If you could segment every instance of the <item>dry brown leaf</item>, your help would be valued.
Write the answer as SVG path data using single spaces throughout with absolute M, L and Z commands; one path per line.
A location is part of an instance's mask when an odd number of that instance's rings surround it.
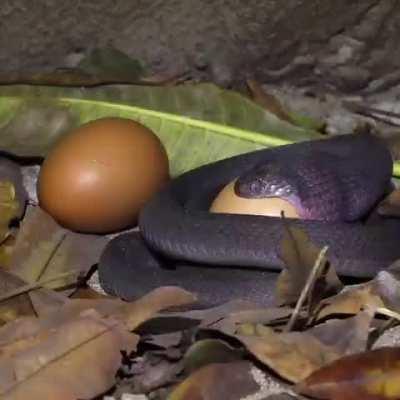
M 90 299 L 72 299 L 60 309 L 52 310 L 45 315 L 47 323 L 47 328 L 57 325 L 68 319 L 72 319 L 76 316 L 88 309 L 93 309 L 104 317 L 111 317 L 124 323 L 128 330 L 132 331 L 137 328 L 140 324 L 155 316 L 160 311 L 171 307 L 189 304 L 195 301 L 195 296 L 181 288 L 175 287 L 161 287 L 156 289 L 139 299 L 131 303 L 128 303 L 116 298 Z M 0 343 L 1 341 L 1 329 L 0 331 Z
M 76 271 L 75 275 L 48 283 L 46 287 L 53 288 L 71 284 L 76 282 L 76 275 L 87 272 L 91 266 L 97 262 L 106 242 L 106 238 L 101 236 L 80 234 L 69 231 L 58 225 L 55 220 L 39 207 L 30 207 L 22 223 L 16 242 L 11 262 L 10 270 L 28 283 L 32 283 L 41 280 L 47 280 L 52 277 L 67 272 Z
M 16 238 L 17 230 L 15 229 L 8 231 L 8 235 L 3 241 L 1 244 L 0 249 L 0 265 L 2 269 L 7 269 L 10 267 L 11 257 L 13 253 L 15 244 L 16 242 Z
M 240 327 L 245 324 L 276 324 L 279 322 L 282 324 L 286 323 L 293 311 L 293 309 L 286 307 L 273 307 L 269 308 L 262 308 L 246 310 L 228 313 L 226 316 L 221 316 L 221 318 L 211 324 L 207 324 L 202 323 L 200 327 L 216 330 L 218 330 L 228 335 L 234 335 Z
M 38 317 L 40 317 L 54 310 L 58 309 L 69 301 L 68 297 L 61 293 L 48 289 L 44 288 L 40 288 L 29 292 L 29 296 L 33 306 L 34 306 L 35 312 Z
M 392 264 L 385 270 L 381 271 L 377 274 L 373 280 L 373 284 L 376 289 L 376 294 L 380 296 L 386 307 L 387 307 L 398 312 L 400 311 L 400 260 L 397 260 Z
M 13 297 L 9 299 L 0 302 L 0 326 L 15 319 L 19 317 L 32 315 L 33 316 L 35 315 L 35 311 L 30 299 L 29 294 L 24 293 L 23 295 Z M 23 285 L 24 283 L 21 279 L 13 275 L 2 269 L 0 269 L 0 293 L 4 294 L 9 292 L 14 289 Z
M 251 94 L 252 100 L 267 110 L 274 114 L 279 118 L 288 122 L 293 123 L 292 118 L 284 108 L 280 102 L 275 96 L 271 94 L 266 92 L 258 82 L 252 79 L 247 79 L 247 85 L 250 90 Z
M 378 206 L 377 209 L 378 214 L 386 216 L 399 217 L 400 215 L 400 189 L 395 189 L 397 190 L 392 191 L 389 195 L 382 200 Z
M 56 398 L 65 399 L 90 399 L 110 388 L 114 384 L 115 374 L 121 363 L 121 350 L 130 352 L 136 348 L 138 336 L 128 332 L 142 322 L 151 317 L 164 308 L 185 304 L 194 300 L 194 296 L 184 290 L 173 287 L 158 288 L 134 303 L 128 304 L 117 299 L 73 299 L 58 309 L 44 314 L 41 318 L 23 317 L 0 328 L 0 394 L 9 399 L 21 399 L 29 395 L 30 399 Z
M 138 341 L 138 337 L 126 331 L 123 325 L 113 319 L 105 319 L 93 310 L 87 310 L 78 317 L 46 332 L 40 332 L 38 336 L 25 340 L 24 346 L 2 347 L 2 356 L 0 360 L 0 375 L 2 379 L 0 386 L 0 394 L 8 399 L 25 399 L 29 396 L 31 400 L 48 398 L 67 399 L 89 399 L 104 392 L 113 385 L 116 373 L 121 363 L 121 349 L 129 352 L 134 350 Z
M 53 309 L 60 306 L 65 303 L 68 299 L 61 295 L 47 289 L 40 289 L 30 292 L 21 294 L 2 301 L 0 301 L 0 326 L 19 317 L 32 315 L 33 316 L 40 315 L 43 311 L 49 307 Z M 18 277 L 0 268 L 0 292 L 3 297 L 16 289 L 24 286 L 25 282 Z
M 318 320 L 334 314 L 357 314 L 361 309 L 367 307 L 372 308 L 384 307 L 384 304 L 376 289 L 375 285 L 373 281 L 363 284 L 346 287 L 338 294 L 329 298 L 325 299 L 321 302 L 314 318 Z
M 62 241 L 66 233 L 65 230 L 59 227 L 54 220 L 38 207 L 28 207 L 25 217 L 21 224 L 21 227 L 17 236 L 16 243 L 10 265 L 11 272 L 17 275 L 22 279 L 30 283 L 37 281 L 41 276 L 47 264 L 53 253 Z
M 111 296 L 101 293 L 89 287 L 79 287 L 70 297 L 70 298 L 81 299 L 109 299 L 112 297 Z
M 226 363 L 236 361 L 242 358 L 242 352 L 232 347 L 222 340 L 214 339 L 204 339 L 193 343 L 186 352 L 183 360 L 186 373 L 191 373 L 198 369 L 203 367 L 206 365 L 216 363 Z
M 23 182 L 23 178 L 20 165 L 8 158 L 0 157 L 0 182 L 1 220 L 3 222 L 15 218 L 19 220 L 23 215 L 28 197 Z
M 262 390 L 259 383 L 255 379 L 252 369 L 252 363 L 245 361 L 236 362 L 224 364 L 211 364 L 200 369 L 193 373 L 175 388 L 172 393 L 168 396 L 168 400 L 235 400 L 245 398 L 252 396 L 256 397 L 258 392 Z
M 238 299 L 240 300 L 232 300 L 217 306 L 205 309 L 197 309 L 173 312 L 168 313 L 168 317 L 175 317 L 192 320 L 200 321 L 202 327 L 208 327 L 216 322 L 232 313 L 249 310 L 253 310 L 259 308 L 257 304 L 249 301 Z
M 341 355 L 346 355 L 364 351 L 367 347 L 371 324 L 374 317 L 374 310 L 360 311 L 356 316 L 344 319 L 337 319 L 329 320 L 308 330 L 307 333 L 317 338 L 320 342 L 333 348 L 338 351 Z
M 279 304 L 291 304 L 297 301 L 304 288 L 306 282 L 321 251 L 311 240 L 305 231 L 287 223 L 285 231 L 282 238 L 280 252 L 280 257 L 285 264 L 285 268 L 278 277 L 276 289 L 276 295 Z M 320 271 L 314 283 L 312 294 L 311 305 L 317 304 L 323 296 L 329 293 L 336 292 L 343 286 L 331 265 L 327 266 L 328 260 L 324 257 Z
M 19 165 L 3 157 L 0 157 L 0 266 L 6 269 L 9 265 L 12 251 L 14 246 L 13 234 L 16 230 L 10 227 L 10 223 L 15 220 L 19 220 L 22 216 L 25 210 L 25 206 L 27 197 L 25 190 L 22 183 L 22 175 Z
M 155 315 L 159 311 L 172 307 L 185 305 L 193 303 L 197 300 L 196 296 L 185 290 L 177 287 L 169 286 L 164 286 L 156 289 L 132 303 L 128 303 L 122 308 L 121 317 L 129 329 L 132 330 L 136 329 L 139 325 Z
M 277 374 L 290 381 L 297 382 L 303 379 L 322 366 L 340 357 L 340 353 L 333 348 L 324 344 L 312 335 L 306 332 L 277 333 L 272 328 L 260 325 L 257 325 L 251 335 L 235 335 L 258 360 L 274 370 Z
M 341 358 L 313 373 L 296 386 L 297 392 L 321 399 L 326 399 L 339 400 L 343 399 L 350 400 L 392 400 L 400 398 L 400 348 L 396 347 L 389 347 L 356 354 Z

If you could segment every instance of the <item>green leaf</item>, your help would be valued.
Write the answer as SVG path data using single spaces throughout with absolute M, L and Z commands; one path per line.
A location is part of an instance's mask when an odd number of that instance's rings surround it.
M 298 141 L 320 138 L 320 134 L 314 131 L 291 125 L 236 92 L 221 89 L 211 84 L 183 85 L 175 87 L 155 87 L 124 85 L 114 85 L 85 89 L 36 86 L 0 86 L 0 148 L 20 156 L 45 156 L 55 141 L 69 130 L 85 122 L 107 116 L 125 117 L 137 120 L 152 129 L 165 145 L 170 161 L 172 177 L 206 163 L 269 146 L 280 145 Z
M 79 69 L 91 75 L 112 79 L 118 77 L 121 81 L 125 80 L 130 82 L 141 78 L 144 73 L 144 69 L 140 62 L 131 58 L 127 55 L 119 50 L 111 47 L 104 48 L 94 48 L 87 56 L 82 59 L 78 65 Z

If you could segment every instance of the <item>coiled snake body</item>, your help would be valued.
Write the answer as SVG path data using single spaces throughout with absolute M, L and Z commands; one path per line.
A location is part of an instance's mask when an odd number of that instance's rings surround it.
M 390 151 L 383 140 L 368 134 L 351 134 L 315 141 L 304 142 L 256 151 L 209 164 L 188 172 L 173 180 L 144 207 L 139 218 L 140 235 L 133 233 L 122 235 L 110 242 L 105 251 L 99 265 L 100 281 L 107 291 L 130 299 L 160 284 L 177 284 L 205 294 L 212 303 L 221 300 L 220 292 L 227 292 L 226 285 L 233 289 L 232 296 L 260 291 L 262 287 L 256 282 L 269 271 L 281 269 L 283 265 L 279 253 L 280 244 L 285 227 L 281 218 L 249 215 L 208 213 L 210 203 L 221 188 L 236 177 L 243 176 L 243 188 L 251 171 L 260 171 L 265 165 L 280 166 L 276 171 L 289 170 L 285 177 L 294 188 L 291 193 L 297 193 L 299 206 L 308 219 L 288 219 L 289 223 L 304 229 L 316 245 L 329 247 L 328 256 L 339 274 L 360 277 L 371 277 L 400 257 L 400 219 L 370 216 L 371 210 L 390 188 L 393 163 Z M 177 268 L 171 261 L 197 265 L 193 268 L 187 267 Z M 262 293 L 255 293 L 251 298 L 260 300 Z

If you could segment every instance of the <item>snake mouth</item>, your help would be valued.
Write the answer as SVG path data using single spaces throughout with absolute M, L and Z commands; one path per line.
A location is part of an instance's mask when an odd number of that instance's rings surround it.
M 303 219 L 314 219 L 312 213 L 303 204 L 297 190 L 288 180 L 281 176 L 267 177 L 266 176 L 260 177 L 260 176 L 252 178 L 250 173 L 244 176 L 237 178 L 234 182 L 234 191 L 235 195 L 242 199 L 253 200 L 269 200 L 273 201 L 280 200 L 286 203 L 295 210 L 289 214 L 294 214 Z
M 300 214 L 297 210 L 302 208 L 298 199 L 294 196 L 276 196 L 250 197 L 238 196 L 235 192 L 234 187 L 237 180 L 236 178 L 222 188 L 214 198 L 208 209 L 212 213 L 236 214 L 249 215 L 253 215 L 282 218 L 282 213 L 287 218 L 293 218 L 297 219 L 301 218 Z

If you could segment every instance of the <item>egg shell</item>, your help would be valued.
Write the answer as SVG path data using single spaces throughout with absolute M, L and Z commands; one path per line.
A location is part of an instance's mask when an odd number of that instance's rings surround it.
M 271 198 L 251 199 L 238 196 L 234 191 L 235 180 L 224 187 L 216 196 L 210 207 L 210 212 L 215 213 L 243 214 L 250 215 L 260 215 L 274 217 L 280 217 L 282 210 L 286 218 L 300 218 L 294 206 L 284 199 L 276 198 Z
M 169 167 L 167 154 L 161 142 L 152 131 L 136 121 L 122 118 L 101 118 L 82 125 L 62 138 L 49 153 L 41 168 L 38 181 L 38 193 L 39 205 L 65 227 L 79 232 L 106 233 L 117 231 L 135 224 L 141 207 L 169 180 Z

